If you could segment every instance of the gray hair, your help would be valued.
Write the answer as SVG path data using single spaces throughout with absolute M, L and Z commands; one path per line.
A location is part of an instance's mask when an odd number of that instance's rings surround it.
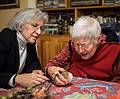
M 100 35 L 101 31 L 101 27 L 99 23 L 96 19 L 89 16 L 81 16 L 75 23 L 73 26 L 73 29 L 71 35 L 73 39 L 77 38 L 81 38 L 94 39 Z
M 36 8 L 27 8 L 23 9 L 16 13 L 14 17 L 10 20 L 8 24 L 8 28 L 13 29 L 11 30 L 16 30 L 16 31 L 20 30 L 22 24 L 26 23 L 28 20 L 35 20 L 33 19 L 37 20 L 35 19 L 42 20 L 43 20 L 44 23 L 48 22 L 48 14 L 46 12 L 42 12 L 42 11 Z

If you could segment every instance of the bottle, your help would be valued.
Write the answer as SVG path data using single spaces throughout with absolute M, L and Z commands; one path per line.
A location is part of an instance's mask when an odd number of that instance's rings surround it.
M 74 23 L 72 15 L 69 19 L 69 23 L 68 30 L 71 35 L 73 25 Z
M 59 14 L 58 23 L 57 21 L 58 25 L 58 30 L 59 34 L 58 32 L 59 35 L 63 35 L 63 26 L 64 22 L 63 21 L 62 16 L 63 15 Z
M 67 19 L 64 19 L 64 34 L 67 35 L 68 33 L 68 24 Z

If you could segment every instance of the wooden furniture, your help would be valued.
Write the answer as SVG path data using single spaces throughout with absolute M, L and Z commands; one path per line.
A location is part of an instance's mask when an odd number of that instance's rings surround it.
M 58 14 L 56 13 L 63 13 L 69 15 L 73 15 L 75 20 L 82 15 L 91 15 L 91 14 L 103 16 L 106 15 L 104 16 L 113 15 L 118 15 L 116 14 L 120 15 L 119 13 L 120 9 L 120 3 L 113 4 L 109 4 L 109 5 L 105 3 L 107 1 L 105 0 L 99 0 L 99 1 L 101 3 L 94 5 L 96 4 L 92 5 L 83 5 L 72 7 L 71 4 L 72 3 L 71 0 L 64 0 L 65 6 L 66 7 L 58 8 L 60 7 L 56 8 L 48 8 L 50 7 L 46 8 L 42 7 L 40 8 L 39 4 L 37 4 L 37 7 L 43 10 L 48 12 L 49 14 L 53 14 L 54 16 Z M 95 0 L 97 1 L 98 1 L 98 0 Z
M 66 35 L 53 35 L 55 36 L 47 35 L 40 35 L 39 39 L 37 41 L 37 48 L 38 56 L 42 65 L 44 66 L 48 61 L 48 60 L 52 58 L 57 54 L 59 53 L 59 52 L 66 44 L 70 39 L 70 36 Z

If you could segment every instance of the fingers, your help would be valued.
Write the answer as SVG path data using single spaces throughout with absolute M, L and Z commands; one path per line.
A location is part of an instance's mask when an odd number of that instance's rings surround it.
M 38 73 L 36 74 L 44 75 L 44 73 L 40 70 L 35 70 L 31 73 Z
M 33 73 L 32 77 L 33 75 L 33 81 L 35 85 L 38 84 L 44 83 L 46 80 L 50 80 L 45 76 L 41 75 L 37 73 Z
M 67 71 L 65 69 L 61 68 L 59 68 L 59 72 Z
M 37 70 L 32 73 L 34 78 L 36 79 L 40 79 L 47 80 L 49 79 L 45 76 L 44 77 L 44 73 L 40 70 Z
M 65 79 L 59 72 L 55 78 L 55 81 L 56 85 L 64 85 L 68 83 L 67 79 Z
M 68 80 L 66 79 L 59 73 L 59 77 L 58 75 L 59 80 L 60 80 L 64 83 L 68 83 Z
M 39 74 L 40 73 L 42 72 L 39 71 L 35 71 L 32 73 L 24 74 L 20 74 L 16 76 L 16 78 L 15 82 L 21 86 L 26 87 L 32 86 L 43 83 L 47 80 L 48 80 L 48 78 L 44 76 Z
M 44 83 L 46 80 L 41 79 L 37 79 L 33 81 L 33 85 L 38 85 Z
M 64 85 L 68 83 L 68 80 L 63 77 L 59 72 L 58 75 L 55 80 L 56 80 L 56 84 L 59 85 Z
M 65 85 L 65 83 L 60 80 L 58 79 L 60 78 L 56 78 L 55 81 L 56 85 Z
M 34 79 L 39 81 L 42 82 L 50 79 L 48 79 L 48 78 L 42 75 L 35 75 Z
M 59 67 L 53 66 L 49 67 L 48 67 L 47 71 L 48 69 L 48 74 L 53 77 L 54 76 L 58 73 L 66 70 L 64 70 L 64 69 Z
M 59 67 L 56 67 L 56 66 L 52 66 L 48 68 L 48 73 L 52 79 L 54 80 L 55 83 L 56 83 L 56 85 L 64 85 L 68 83 L 68 80 L 63 77 L 60 73 L 66 70 L 65 69 Z M 57 77 L 56 75 L 58 75 Z M 54 77 L 56 78 L 54 79 Z M 56 76 L 56 77 L 55 76 Z

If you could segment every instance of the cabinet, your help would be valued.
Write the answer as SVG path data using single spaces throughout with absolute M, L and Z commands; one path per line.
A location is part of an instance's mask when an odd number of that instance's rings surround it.
M 111 4 L 108 3 L 108 4 L 105 2 L 110 0 L 100 0 L 99 1 L 100 2 L 95 4 L 94 2 L 93 6 L 91 3 L 91 6 L 88 2 L 88 5 L 86 4 L 74 7 L 72 6 L 72 2 L 70 2 L 75 0 L 64 0 L 65 5 L 64 6 L 59 8 L 59 6 L 54 8 L 53 6 L 53 8 L 50 6 L 44 8 L 44 6 L 39 9 L 41 9 L 48 12 L 50 14 L 54 14 L 55 17 L 57 14 L 58 13 L 66 13 L 68 15 L 72 15 L 70 14 L 74 15 L 75 19 L 75 20 L 82 15 L 87 14 L 95 13 L 99 15 L 101 14 L 102 15 L 119 14 L 120 14 L 119 11 L 120 13 L 120 2 Z M 98 1 L 98 0 L 90 0 L 92 1 Z M 39 4 L 37 4 L 38 9 L 39 8 Z M 41 1 L 43 0 L 39 0 L 37 1 Z M 79 1 L 80 1 L 80 0 L 76 0 Z M 91 1 L 89 0 L 87 0 L 89 1 Z M 82 0 L 83 1 L 85 0 Z
M 70 39 L 70 36 L 66 35 L 59 35 L 61 36 L 57 35 L 52 35 L 54 36 L 48 35 L 40 35 L 39 39 L 37 41 L 37 48 L 38 56 L 42 65 L 44 66 L 48 61 L 48 60 L 52 58 L 57 54 L 59 53 L 59 52 L 66 44 Z
M 46 2 L 49 2 L 47 6 L 44 6 L 44 4 L 41 8 L 39 3 L 37 3 L 37 7 L 44 11 L 48 12 L 50 18 L 49 23 L 56 24 L 58 19 L 59 14 L 62 14 L 64 19 L 64 17 L 67 17 L 72 16 L 75 22 L 80 16 L 84 15 L 88 15 L 96 17 L 100 23 L 101 24 L 112 23 L 110 22 L 115 23 L 119 23 L 120 25 L 120 1 L 118 0 L 62 0 L 64 4 L 61 6 L 59 6 L 59 1 L 61 0 L 46 0 Z M 54 6 L 52 2 L 51 4 L 50 1 L 56 1 L 58 2 L 58 6 Z M 76 3 L 77 5 L 75 6 L 75 2 L 79 2 L 82 1 L 82 4 L 78 4 Z M 87 3 L 87 1 L 90 1 L 94 3 Z M 42 0 L 37 0 L 40 1 L 44 1 Z M 69 34 L 68 32 L 67 34 Z

